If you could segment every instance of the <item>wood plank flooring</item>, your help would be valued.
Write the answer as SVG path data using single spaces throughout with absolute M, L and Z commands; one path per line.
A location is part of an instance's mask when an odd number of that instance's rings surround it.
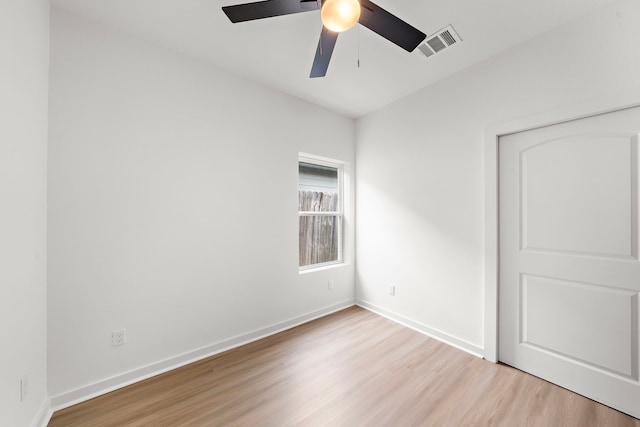
M 57 412 L 49 423 L 49 427 L 166 426 L 413 426 L 591 426 L 640 427 L 640 421 L 583 397 L 512 368 L 479 359 L 358 307 L 353 307 L 301 326 L 169 372 Z

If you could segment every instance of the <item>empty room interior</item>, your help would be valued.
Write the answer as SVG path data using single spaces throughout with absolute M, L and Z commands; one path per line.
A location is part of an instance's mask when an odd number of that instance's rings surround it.
M 0 384 L 0 426 L 290 426 L 591 425 L 640 426 L 640 257 L 639 253 L 640 5 L 639 0 L 506 0 L 474 1 L 346 0 L 355 13 L 348 28 L 333 27 L 332 0 L 269 0 L 255 4 L 229 0 L 0 0 L 0 8 Z

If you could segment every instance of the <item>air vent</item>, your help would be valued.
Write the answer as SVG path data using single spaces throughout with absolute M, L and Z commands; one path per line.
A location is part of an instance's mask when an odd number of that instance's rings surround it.
M 462 42 L 462 40 L 451 25 L 438 31 L 434 34 L 426 38 L 425 42 L 419 45 L 418 48 L 419 52 L 426 57 L 429 57 L 458 43 Z

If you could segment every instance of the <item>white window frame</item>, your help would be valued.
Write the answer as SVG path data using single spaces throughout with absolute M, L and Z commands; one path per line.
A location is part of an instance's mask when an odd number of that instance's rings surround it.
M 321 263 L 299 266 L 299 272 L 305 272 L 310 270 L 321 269 L 330 266 L 344 264 L 344 245 L 345 241 L 344 230 L 344 168 L 345 162 L 337 160 L 304 153 L 300 153 L 298 159 L 298 168 L 301 163 L 305 163 L 334 168 L 338 170 L 338 202 L 337 210 L 329 212 L 305 211 L 298 211 L 298 218 L 305 216 L 334 216 L 338 218 L 338 255 L 337 260 Z

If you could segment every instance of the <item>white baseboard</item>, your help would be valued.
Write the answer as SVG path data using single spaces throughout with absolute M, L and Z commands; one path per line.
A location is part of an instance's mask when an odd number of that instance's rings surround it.
M 51 403 L 49 397 L 43 401 L 43 402 L 34 420 L 33 427 L 46 427 L 51 419 L 53 412 L 51 408 Z
M 170 358 L 141 367 L 58 395 L 51 398 L 50 407 L 55 411 L 62 409 L 121 388 L 214 355 L 278 333 L 355 305 L 353 300 L 346 300 L 341 302 L 262 328 Z
M 380 315 L 419 332 L 423 334 L 457 348 L 477 357 L 483 358 L 484 349 L 479 346 L 458 338 L 447 333 L 440 331 L 401 315 L 360 299 L 356 299 L 356 305 Z

